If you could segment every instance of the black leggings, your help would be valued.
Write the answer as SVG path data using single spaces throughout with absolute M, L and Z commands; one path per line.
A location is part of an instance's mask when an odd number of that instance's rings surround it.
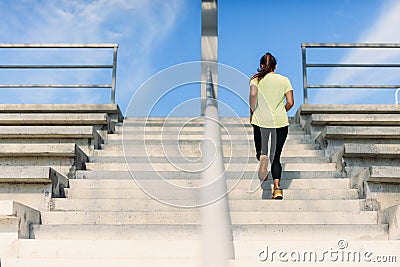
M 280 162 L 280 158 L 282 151 L 284 145 L 288 134 L 288 126 L 283 127 L 279 128 L 264 128 L 254 125 L 253 124 L 254 136 L 254 141 L 256 149 L 256 156 L 259 161 L 260 159 L 260 155 L 268 155 L 268 146 L 269 136 L 271 133 L 271 151 L 269 159 L 271 163 L 271 170 L 273 179 L 281 179 L 282 167 Z

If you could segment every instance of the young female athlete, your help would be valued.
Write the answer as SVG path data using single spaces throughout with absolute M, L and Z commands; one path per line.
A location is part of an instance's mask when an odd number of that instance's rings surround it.
M 289 123 L 287 113 L 294 105 L 293 90 L 289 79 L 282 75 L 275 73 L 277 62 L 274 56 L 270 53 L 267 53 L 261 57 L 258 72 L 250 79 L 250 94 L 249 98 L 250 106 L 250 122 L 253 126 L 254 132 L 254 137 L 257 153 L 257 157 L 260 161 L 258 173 L 259 179 L 262 181 L 266 180 L 268 176 L 267 166 L 269 161 L 271 162 L 271 171 L 274 185 L 272 195 L 272 199 L 283 199 L 283 191 L 280 186 L 280 181 L 282 173 L 282 167 L 280 161 L 281 153 L 288 134 L 288 127 Z M 270 160 L 268 158 L 268 143 L 271 134 Z

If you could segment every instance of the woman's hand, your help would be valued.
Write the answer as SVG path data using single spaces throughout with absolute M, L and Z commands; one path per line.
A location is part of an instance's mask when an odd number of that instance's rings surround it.
M 250 107 L 250 125 L 252 122 L 253 113 L 254 113 Z
M 285 107 L 286 111 L 288 111 L 293 107 L 294 103 L 294 101 L 293 90 L 289 91 L 285 94 L 286 98 L 286 103 Z

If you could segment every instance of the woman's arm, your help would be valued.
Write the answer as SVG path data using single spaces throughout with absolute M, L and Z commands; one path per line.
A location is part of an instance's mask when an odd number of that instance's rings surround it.
M 258 90 L 257 86 L 252 84 L 251 86 L 250 84 L 250 93 L 249 97 L 250 111 L 250 124 L 251 122 L 253 113 L 257 102 L 257 98 Z
M 286 111 L 288 111 L 293 107 L 294 103 L 293 90 L 288 91 L 285 95 L 286 97 L 286 103 L 285 107 Z

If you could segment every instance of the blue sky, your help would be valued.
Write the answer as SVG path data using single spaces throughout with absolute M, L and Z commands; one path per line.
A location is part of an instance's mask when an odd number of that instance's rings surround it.
M 200 60 L 201 0 L 0 0 L 0 13 L 2 20 L 0 27 L 0 43 L 119 43 L 117 87 L 117 102 L 125 112 L 132 96 L 144 82 L 158 72 L 177 64 Z M 303 100 L 302 91 L 301 42 L 400 42 L 400 0 L 287 0 L 275 1 L 249 0 L 245 1 L 229 0 L 219 0 L 219 62 L 232 67 L 250 77 L 257 70 L 259 57 L 268 50 L 278 58 L 278 72 L 289 77 L 295 90 L 295 112 Z M 55 103 L 59 102 L 104 103 L 109 102 L 109 92 L 105 90 L 2 90 L 2 103 Z M 399 71 L 355 69 L 338 70 L 310 71 L 310 83 L 368 83 L 399 84 Z M 85 63 L 104 63 L 110 60 L 109 54 L 101 52 L 82 54 L 72 52 L 66 56 L 61 54 L 45 54 L 50 51 L 32 52 L 0 51 L 1 64 L 18 64 L 75 63 L 81 60 Z M 324 91 L 311 90 L 309 98 L 311 103 L 394 103 L 394 90 Z M 96 81 L 103 83 L 110 77 L 108 73 L 90 73 L 72 72 L 64 74 L 49 72 L 6 71 L 1 69 L 0 77 L 5 83 L 42 82 L 49 78 L 51 82 L 68 83 L 75 79 L 79 82 Z M 341 50 L 325 53 L 310 49 L 308 56 L 312 62 L 365 62 L 372 63 L 400 61 L 400 51 L 389 50 L 380 52 L 373 50 Z M 176 90 L 160 102 L 158 107 L 151 115 L 164 115 L 180 103 L 199 96 L 199 86 L 189 85 Z M 246 116 L 248 112 L 246 105 L 229 91 L 220 89 L 220 99 L 242 116 Z M 233 89 L 239 95 L 247 100 L 248 87 Z M 192 106 L 190 110 L 182 110 L 180 115 L 191 115 L 199 113 L 197 107 Z M 156 87 L 151 93 L 158 94 Z

